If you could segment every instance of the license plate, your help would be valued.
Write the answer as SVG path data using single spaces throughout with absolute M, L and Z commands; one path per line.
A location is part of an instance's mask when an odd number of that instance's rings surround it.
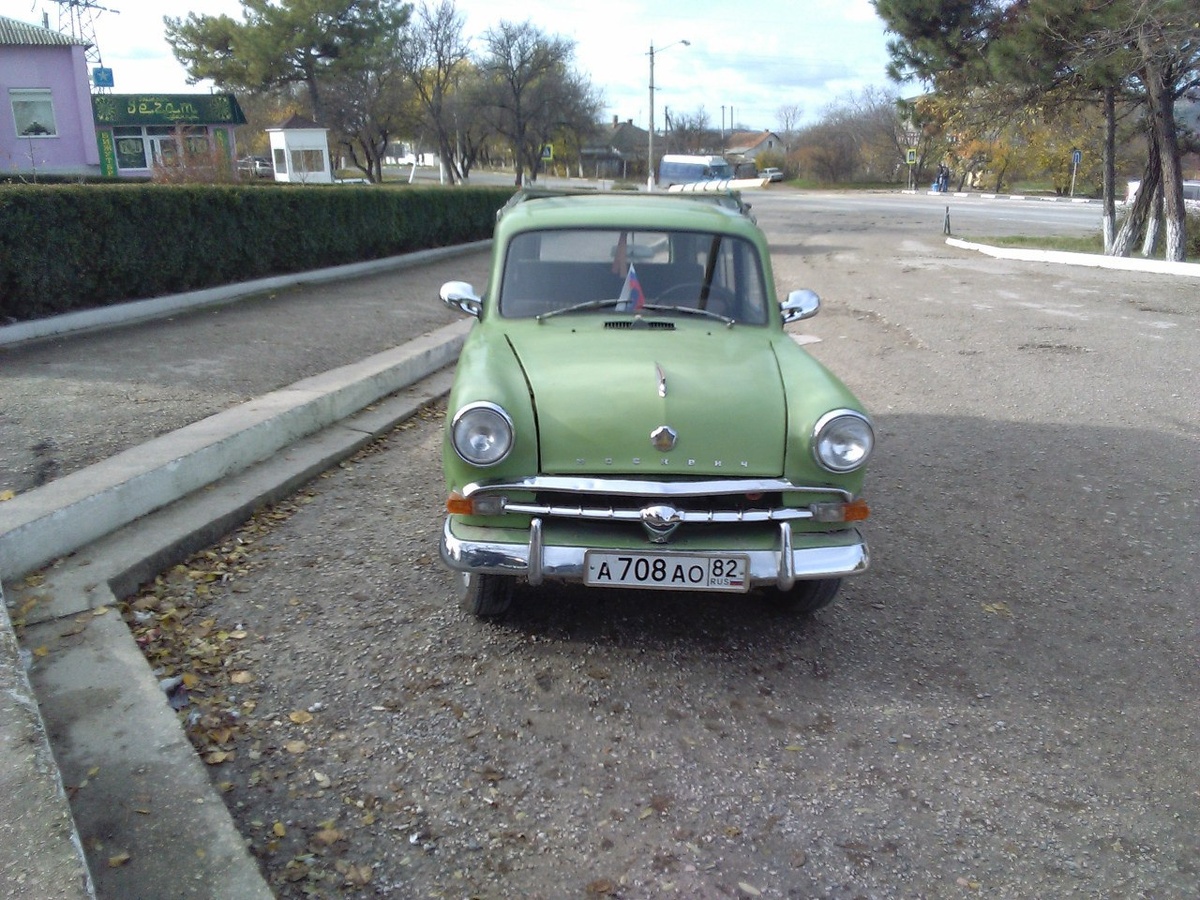
M 747 557 L 736 555 L 661 554 L 633 552 L 629 553 L 588 551 L 585 557 L 584 583 L 590 586 L 624 587 L 645 589 L 746 592 L 749 586 L 747 575 Z

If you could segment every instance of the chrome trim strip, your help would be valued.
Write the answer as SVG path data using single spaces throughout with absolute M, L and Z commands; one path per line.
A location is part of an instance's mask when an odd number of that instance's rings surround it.
M 531 491 L 558 491 L 579 493 L 661 497 L 666 496 L 707 496 L 725 494 L 788 492 L 837 495 L 849 501 L 855 498 L 849 491 L 834 487 L 820 487 L 796 485 L 786 479 L 772 478 L 720 479 L 687 481 L 658 481 L 623 478 L 610 479 L 568 476 L 533 476 L 526 478 L 475 482 L 464 486 L 460 492 L 467 499 L 476 493 L 512 490 Z
M 642 508 L 632 509 L 550 505 L 505 500 L 502 506 L 503 512 L 508 513 L 563 518 L 637 522 L 642 520 Z M 810 520 L 815 516 L 809 508 L 776 508 L 778 509 L 721 512 L 715 511 L 696 511 L 678 510 L 680 523 L 726 524 L 733 523 L 755 523 L 779 521 Z
M 439 550 L 446 565 L 455 570 L 528 577 L 535 568 L 540 569 L 540 578 L 582 582 L 587 548 L 575 547 L 543 546 L 540 531 L 537 540 L 540 564 L 531 565 L 533 536 L 529 544 L 461 540 L 451 531 L 451 520 L 446 518 Z M 847 546 L 799 548 L 753 551 L 732 551 L 747 557 L 751 585 L 781 586 L 784 582 L 782 572 L 788 568 L 792 580 L 843 577 L 861 573 L 869 567 L 869 549 L 856 529 L 857 542 Z

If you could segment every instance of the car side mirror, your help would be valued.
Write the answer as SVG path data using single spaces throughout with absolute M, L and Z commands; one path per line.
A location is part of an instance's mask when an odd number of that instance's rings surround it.
M 780 304 L 784 323 L 788 323 L 807 319 L 816 315 L 820 308 L 820 298 L 814 291 L 807 289 L 800 289 L 790 292 L 786 300 Z
M 482 310 L 482 300 L 476 293 L 472 285 L 466 282 L 458 281 L 451 281 L 442 285 L 439 294 L 442 301 L 451 308 L 456 308 L 469 315 L 479 318 Z

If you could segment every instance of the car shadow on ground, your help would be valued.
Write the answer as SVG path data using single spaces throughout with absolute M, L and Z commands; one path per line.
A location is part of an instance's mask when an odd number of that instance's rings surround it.
M 723 594 L 586 588 L 578 585 L 550 584 L 537 588 L 518 586 L 512 607 L 501 626 L 541 638 L 586 643 L 605 643 L 633 647 L 684 643 L 697 648 L 726 649 L 731 641 L 761 643 L 795 639 L 818 625 L 814 617 L 783 610 L 766 590 L 740 594 Z

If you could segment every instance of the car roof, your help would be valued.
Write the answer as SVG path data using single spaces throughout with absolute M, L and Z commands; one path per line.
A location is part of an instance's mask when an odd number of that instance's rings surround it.
M 716 231 L 733 233 L 758 231 L 747 205 L 736 192 L 678 192 L 592 191 L 583 192 L 524 190 L 517 193 L 499 213 L 498 232 L 513 233 L 520 231 L 588 227 L 636 228 L 661 230 Z

